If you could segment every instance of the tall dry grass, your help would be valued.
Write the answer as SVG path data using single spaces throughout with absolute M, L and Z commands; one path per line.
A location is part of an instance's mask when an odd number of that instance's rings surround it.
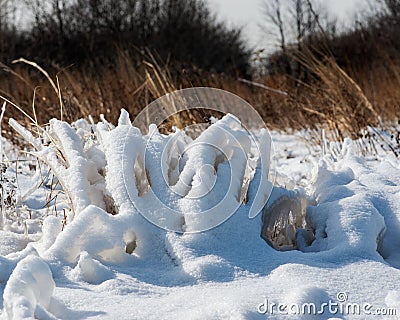
M 310 51 L 305 51 L 297 59 L 311 76 L 307 82 L 281 75 L 255 77 L 252 82 L 244 82 L 237 78 L 223 74 L 210 73 L 194 68 L 189 70 L 161 63 L 159 59 L 148 51 L 139 65 L 125 53 L 120 51 L 116 65 L 87 68 L 80 68 L 76 66 L 46 70 L 53 83 L 38 69 L 26 63 L 18 63 L 8 66 L 3 65 L 0 74 L 0 94 L 22 108 L 29 115 L 37 120 L 39 124 L 44 124 L 54 117 L 61 118 L 60 105 L 62 105 L 62 117 L 69 122 L 90 115 L 96 118 L 103 114 L 112 122 L 116 121 L 121 108 L 125 108 L 134 116 L 153 100 L 167 93 L 178 89 L 196 86 L 207 86 L 223 89 L 236 94 L 249 102 L 260 114 L 270 128 L 277 130 L 304 129 L 311 133 L 310 139 L 316 144 L 321 144 L 321 128 L 325 129 L 327 137 L 331 140 L 342 140 L 346 137 L 359 138 L 366 127 L 381 125 L 389 121 L 397 121 L 400 113 L 400 93 L 398 89 L 400 82 L 400 68 L 395 61 L 388 60 L 384 64 L 372 66 L 370 70 L 344 70 L 328 55 L 318 57 Z M 193 112 L 178 115 L 170 119 L 171 123 L 180 127 L 189 122 L 204 121 L 204 114 Z M 13 117 L 26 122 L 27 118 L 17 109 L 8 107 L 4 119 Z M 287 94 L 266 90 L 265 86 L 281 90 Z M 12 138 L 12 133 L 5 126 L 3 134 Z M 62 103 L 54 87 L 56 83 L 62 98 Z M 34 100 L 35 114 L 31 108 Z

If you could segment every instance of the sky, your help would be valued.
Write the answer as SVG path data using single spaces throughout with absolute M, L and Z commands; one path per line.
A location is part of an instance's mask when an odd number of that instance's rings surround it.
M 271 43 L 261 29 L 260 25 L 263 21 L 263 13 L 262 4 L 264 0 L 207 0 L 213 10 L 217 13 L 218 17 L 226 21 L 232 25 L 244 27 L 244 35 L 248 40 L 250 46 L 261 49 L 271 45 Z M 367 6 L 367 0 L 324 0 L 323 3 L 329 10 L 331 12 L 338 16 L 339 21 L 344 24 L 349 23 L 350 20 L 359 9 Z M 288 0 L 280 0 L 284 2 Z

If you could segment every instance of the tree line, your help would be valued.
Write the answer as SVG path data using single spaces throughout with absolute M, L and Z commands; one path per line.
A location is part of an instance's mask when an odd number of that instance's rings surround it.
M 204 1 L 198 0 L 46 0 L 18 1 L 0 0 L 0 58 L 4 63 L 21 56 L 47 65 L 51 63 L 65 66 L 69 64 L 92 65 L 114 65 L 118 50 L 126 51 L 132 56 L 137 56 L 147 48 L 166 62 L 178 63 L 184 67 L 195 66 L 208 71 L 248 74 L 250 70 L 250 51 L 246 46 L 240 28 L 230 28 L 223 22 L 218 20 Z M 14 19 L 16 12 L 23 10 L 24 20 L 30 20 L 29 26 L 20 27 Z
M 287 74 L 303 80 L 308 76 L 307 71 L 302 62 L 310 55 L 321 59 L 332 57 L 338 65 L 355 75 L 361 71 L 370 70 L 372 65 L 381 64 L 396 63 L 400 62 L 400 8 L 400 0 L 376 0 L 369 3 L 364 10 L 355 13 L 350 26 L 342 30 L 338 26 L 338 20 L 323 6 L 323 2 L 307 0 L 264 0 L 264 29 L 275 41 L 276 50 L 268 56 L 264 64 L 266 71 L 269 75 L 278 74 Z

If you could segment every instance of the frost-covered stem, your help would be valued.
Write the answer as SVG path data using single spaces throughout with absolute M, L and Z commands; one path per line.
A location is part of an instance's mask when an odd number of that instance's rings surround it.
M 322 129 L 322 135 L 323 149 L 322 151 L 324 157 L 327 154 L 328 150 L 328 145 L 326 137 L 325 129 Z
M 2 106 L 0 117 L 0 172 L 1 192 L 1 203 L 0 224 L 0 228 L 3 228 L 4 224 L 6 220 L 5 214 L 4 195 L 3 171 L 3 159 L 4 159 L 3 154 L 3 150 L 2 129 L 2 122 L 4 115 L 6 107 L 6 102 L 4 102 Z
M 50 121 L 50 130 L 47 136 L 52 140 L 53 146 L 42 146 L 42 142 L 39 138 L 35 138 L 29 130 L 19 124 L 14 119 L 10 119 L 9 124 L 15 130 L 28 142 L 37 150 L 36 156 L 41 160 L 48 165 L 51 170 L 56 176 L 71 203 L 72 214 L 71 218 L 72 220 L 76 212 L 80 212 L 90 204 L 89 194 L 90 184 L 87 178 L 88 164 L 82 148 L 81 142 L 79 137 L 69 124 L 54 119 Z
M 6 102 L 4 102 L 2 106 L 0 117 L 0 158 L 1 162 L 3 162 L 3 150 L 2 133 L 2 123 L 4 115 L 6 108 Z

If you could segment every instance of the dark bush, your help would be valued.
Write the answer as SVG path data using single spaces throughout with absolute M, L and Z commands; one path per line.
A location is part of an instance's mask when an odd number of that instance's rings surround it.
M 158 55 L 164 61 L 178 63 L 183 67 L 195 66 L 209 71 L 224 72 L 237 72 L 244 76 L 249 74 L 249 52 L 238 28 L 228 28 L 223 22 L 219 22 L 203 0 L 77 0 L 72 2 L 65 0 L 51 0 L 50 2 L 40 1 L 31 1 L 28 5 L 34 16 L 34 21 L 31 30 L 25 32 L 22 43 L 17 42 L 18 50 L 6 49 L 1 58 L 5 60 L 16 58 L 15 54 L 21 55 L 46 65 L 51 61 L 65 66 L 72 63 L 82 65 L 100 64 L 115 65 L 117 51 L 128 51 L 131 57 L 139 54 L 145 48 Z

